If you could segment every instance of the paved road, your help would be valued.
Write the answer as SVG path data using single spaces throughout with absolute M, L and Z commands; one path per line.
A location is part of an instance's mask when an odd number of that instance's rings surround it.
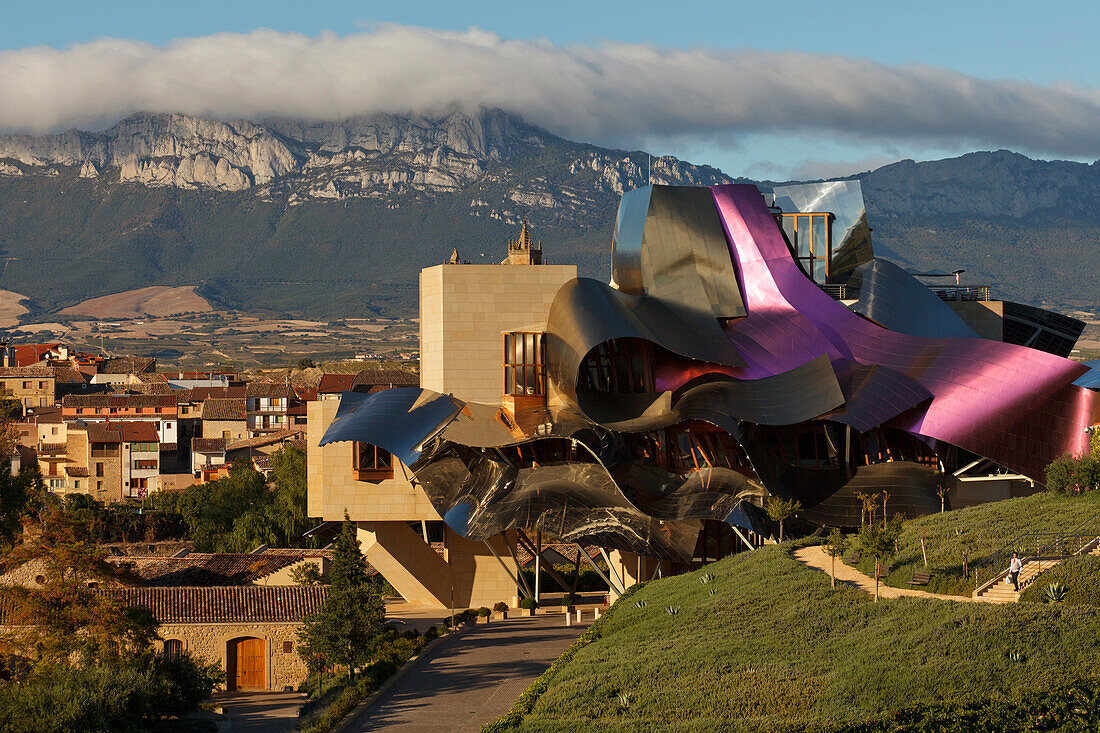
M 442 643 L 349 727 L 348 731 L 370 731 L 383 730 L 394 733 L 434 732 L 459 733 L 479 731 L 482 726 L 508 711 L 524 689 L 562 653 L 588 625 L 564 627 L 564 616 L 556 614 L 503 621 L 469 628 L 456 638 Z
M 307 700 L 304 694 L 293 692 L 220 692 L 213 696 L 225 713 L 221 716 L 208 716 L 216 721 L 220 733 L 284 733 L 292 730 L 298 721 L 298 708 Z

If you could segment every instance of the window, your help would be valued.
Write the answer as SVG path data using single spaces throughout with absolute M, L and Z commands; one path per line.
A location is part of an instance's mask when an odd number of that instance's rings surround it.
M 504 394 L 545 395 L 545 366 L 542 333 L 515 332 L 504 335 Z
M 29 381 L 23 381 L 22 384 L 22 388 L 26 390 L 32 388 L 32 383 Z
M 226 440 L 232 439 L 231 438 L 231 431 L 225 429 L 222 433 L 222 438 Z
M 64 488 L 64 479 L 60 478 L 50 478 L 48 484 L 51 490 Z
M 155 460 L 137 460 L 133 462 L 133 470 L 156 470 L 158 467 L 158 462 Z
M 833 217 L 832 213 L 795 213 L 783 215 L 783 230 L 795 251 L 797 260 L 803 269 L 815 282 L 823 284 L 827 282 L 829 274 L 831 231 Z
M 58 428 L 56 427 L 52 427 L 51 430 L 51 434 L 53 435 L 57 435 L 58 433 Z
M 581 386 L 597 391 L 617 393 L 643 393 L 655 391 L 652 369 L 653 356 L 650 343 L 640 339 L 615 339 L 601 344 L 587 354 L 582 364 L 580 379 Z
M 176 657 L 181 655 L 183 651 L 183 644 L 181 640 L 177 639 L 167 639 L 164 643 L 164 654 L 168 657 Z
M 74 490 L 79 491 L 81 488 L 81 481 L 79 480 L 74 480 L 73 485 L 74 483 Z
M 353 455 L 355 477 L 359 480 L 377 481 L 393 477 L 393 459 L 390 453 L 372 444 L 358 442 L 354 444 Z
M 284 641 L 282 649 L 283 653 L 288 654 L 293 653 L 293 643 L 290 641 Z
M 39 389 L 47 389 L 47 382 L 45 381 L 39 381 L 38 386 Z
M 103 490 L 104 483 L 101 481 L 97 481 L 96 484 L 96 491 L 98 492 L 102 492 Z
M 98 477 L 104 477 L 104 464 L 101 462 L 97 462 L 95 465 L 95 475 Z

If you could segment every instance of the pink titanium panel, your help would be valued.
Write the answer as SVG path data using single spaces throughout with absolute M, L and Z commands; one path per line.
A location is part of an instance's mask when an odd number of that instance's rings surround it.
M 900 416 L 891 426 L 962 447 L 1037 480 L 1044 480 L 1044 467 L 1061 453 L 1079 453 L 1088 446 L 1085 430 L 1096 407 L 1097 393 L 1071 384 L 1088 369 L 1069 360 L 1030 348 L 981 339 L 913 337 L 884 329 L 854 313 L 819 289 L 796 266 L 772 215 L 757 189 L 750 184 L 711 187 L 740 279 L 747 317 L 727 321 L 726 331 L 748 365 L 735 373 L 746 380 L 785 372 L 825 352 L 837 364 L 846 357 L 862 364 L 887 366 L 913 379 L 935 396 L 929 405 Z

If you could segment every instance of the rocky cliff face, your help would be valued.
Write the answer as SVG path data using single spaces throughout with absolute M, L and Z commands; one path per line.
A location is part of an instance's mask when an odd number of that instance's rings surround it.
M 67 175 L 148 186 L 217 191 L 251 191 L 265 200 L 284 196 L 291 206 L 311 200 L 362 198 L 381 199 L 396 208 L 410 200 L 471 190 L 469 213 L 510 222 L 535 209 L 575 225 L 628 189 L 647 183 L 711 184 L 730 180 L 714 168 L 692 165 L 669 157 L 652 159 L 644 153 L 614 151 L 562 140 L 503 111 L 491 110 L 473 114 L 454 112 L 438 117 L 379 115 L 326 123 L 274 118 L 257 122 L 224 122 L 169 114 L 136 114 L 99 133 L 72 131 L 44 137 L 0 136 L 0 176 Z M 528 174 L 537 159 L 540 170 Z

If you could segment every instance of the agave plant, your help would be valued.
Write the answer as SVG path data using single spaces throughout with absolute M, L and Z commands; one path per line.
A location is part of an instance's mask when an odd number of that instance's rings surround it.
M 711 589 L 709 592 L 710 597 L 711 596 L 715 596 L 717 594 L 717 590 L 716 589 Z
M 1062 583 L 1057 582 L 1053 582 L 1048 585 L 1044 597 L 1046 603 L 1061 603 L 1066 597 L 1068 590 Z
M 645 600 L 636 600 L 635 602 L 635 606 L 640 609 L 646 607 L 647 605 L 647 601 Z
M 621 707 L 625 708 L 629 706 L 630 698 L 628 694 L 624 692 L 625 693 L 619 693 L 617 697 L 619 703 Z
M 1025 661 L 1025 657 L 1023 653 L 1018 650 L 1012 650 L 1008 653 L 1008 657 L 1011 662 L 1018 663 Z
M 701 584 L 705 585 L 709 583 L 715 579 L 715 576 L 709 572 L 704 572 L 699 579 Z
M 678 606 L 674 606 L 670 605 L 665 609 L 669 615 L 678 615 L 682 607 Z

